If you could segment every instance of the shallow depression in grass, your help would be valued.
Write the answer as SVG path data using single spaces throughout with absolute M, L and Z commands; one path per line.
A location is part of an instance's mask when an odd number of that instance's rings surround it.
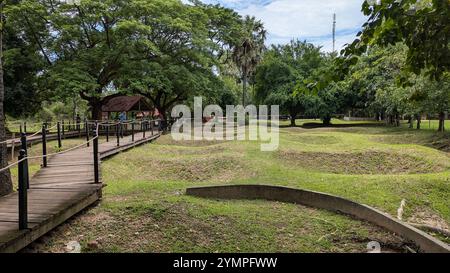
M 334 152 L 312 152 L 288 151 L 280 151 L 278 155 L 279 159 L 283 161 L 305 169 L 323 172 L 349 174 L 410 174 L 431 173 L 444 171 L 445 167 L 437 164 L 433 164 L 425 159 L 395 152 L 368 151 L 348 153 Z
M 286 138 L 287 140 L 292 141 L 298 143 L 312 145 L 328 145 L 335 144 L 340 142 L 340 138 L 335 136 L 324 135 L 320 135 L 292 134 L 288 134 Z
M 433 133 L 423 133 L 419 140 L 405 145 L 386 137 L 383 143 L 374 141 L 373 136 L 388 136 L 411 139 L 411 130 L 394 130 L 382 127 L 357 127 L 348 129 L 324 128 L 307 130 L 300 128 L 282 128 L 280 140 L 280 152 L 261 152 L 259 142 L 241 141 L 211 142 L 174 142 L 168 134 L 154 142 L 120 154 L 102 163 L 102 177 L 107 186 L 104 190 L 102 202 L 98 206 L 64 225 L 51 235 L 51 239 L 36 247 L 37 251 L 64 251 L 66 244 L 73 240 L 80 241 L 85 252 L 365 252 L 369 241 L 381 241 L 383 250 L 402 251 L 404 242 L 401 238 L 367 223 L 334 213 L 290 204 L 261 201 L 221 201 L 189 197 L 184 195 L 186 188 L 196 186 L 240 184 L 271 184 L 324 192 L 372 206 L 395 217 L 401 200 L 405 199 L 404 221 L 438 225 L 447 229 L 450 222 L 450 177 L 448 155 L 421 143 L 426 143 L 433 137 Z M 99 243 L 97 249 L 88 248 L 88 243 L 94 240 Z

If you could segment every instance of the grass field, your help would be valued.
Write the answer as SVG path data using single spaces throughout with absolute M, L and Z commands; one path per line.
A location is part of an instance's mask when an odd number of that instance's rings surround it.
M 280 185 L 329 193 L 370 205 L 395 216 L 401 200 L 406 199 L 404 221 L 423 223 L 450 229 L 450 136 L 425 130 L 421 131 L 373 126 L 358 127 L 306 129 L 300 128 L 281 128 L 280 150 L 273 152 L 261 152 L 259 143 L 247 141 L 217 142 L 175 142 L 168 136 L 164 136 L 156 142 L 119 155 L 102 163 L 103 180 L 107 185 L 101 203 L 68 222 L 30 247 L 27 251 L 62 252 L 69 241 L 80 241 L 85 252 L 364 252 L 369 241 L 380 241 L 384 251 L 403 251 L 403 239 L 369 224 L 338 214 L 291 204 L 261 201 L 223 201 L 202 199 L 184 196 L 185 188 L 193 186 L 236 184 L 263 184 Z M 449 238 L 440 238 L 449 242 Z

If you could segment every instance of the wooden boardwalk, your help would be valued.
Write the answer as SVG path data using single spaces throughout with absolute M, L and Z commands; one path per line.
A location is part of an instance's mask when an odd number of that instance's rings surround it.
M 66 132 L 62 137 L 62 139 L 78 138 L 81 137 L 86 136 L 85 132 L 80 132 L 74 131 L 72 132 Z M 7 140 L 6 145 L 7 143 L 7 148 L 10 149 L 13 145 L 13 143 L 15 148 L 20 147 L 21 143 L 20 141 L 20 137 L 15 137 L 17 138 Z M 30 137 L 27 138 L 27 143 L 30 144 L 34 144 L 41 143 L 42 141 L 42 137 L 41 134 Z M 58 138 L 58 134 L 56 133 L 51 133 L 46 136 L 47 140 L 48 141 L 53 140 L 57 140 Z
M 30 188 L 28 192 L 28 229 L 19 231 L 18 218 L 18 193 L 13 193 L 0 199 L 0 252 L 17 252 L 29 244 L 101 198 L 103 184 L 94 182 L 94 170 L 93 149 L 91 142 L 91 147 L 84 147 L 62 154 L 52 156 L 48 161 L 48 168 L 43 168 L 30 179 Z M 100 160 L 134 147 L 154 140 L 160 136 L 156 131 L 153 137 L 151 132 L 147 132 L 146 138 L 140 133 L 135 134 L 135 142 L 132 141 L 132 135 L 120 139 L 120 146 L 117 146 L 116 138 L 111 138 L 111 142 L 99 144 L 99 150 Z

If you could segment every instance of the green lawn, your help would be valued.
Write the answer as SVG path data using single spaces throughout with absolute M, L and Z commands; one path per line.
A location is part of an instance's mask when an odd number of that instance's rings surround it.
M 439 121 L 437 120 L 422 120 L 421 125 L 421 129 L 424 130 L 437 130 L 439 127 Z M 450 120 L 445 120 L 445 126 L 444 124 L 446 130 L 450 130 Z M 409 126 L 409 125 L 407 121 L 402 121 L 401 125 L 403 126 L 401 127 L 408 128 Z M 413 127 L 416 128 L 417 128 L 417 121 L 414 121 Z
M 301 128 L 281 128 L 280 150 L 276 152 L 261 152 L 259 143 L 247 141 L 243 142 L 175 142 L 168 136 L 163 137 L 153 144 L 139 147 L 102 163 L 103 181 L 107 183 L 102 203 L 63 225 L 41 242 L 31 247 L 38 251 L 64 251 L 64 245 L 73 240 L 81 241 L 84 251 L 91 252 L 304 252 L 364 252 L 369 241 L 380 241 L 384 251 L 402 251 L 402 239 L 367 223 L 338 214 L 291 204 L 261 201 L 223 201 L 195 198 L 184 195 L 185 188 L 195 186 L 238 184 L 265 184 L 280 185 L 329 193 L 370 205 L 395 216 L 401 200 L 406 199 L 404 221 L 429 224 L 449 229 L 450 220 L 450 154 L 444 150 L 450 145 L 449 136 L 432 132 L 371 126 L 365 127 L 305 129 Z M 98 242 L 98 247 L 88 247 L 88 243 L 94 240 Z

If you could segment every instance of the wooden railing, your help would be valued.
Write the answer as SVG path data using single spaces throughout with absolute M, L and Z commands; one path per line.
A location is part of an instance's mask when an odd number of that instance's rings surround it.
M 146 133 L 150 132 L 153 137 L 155 128 L 158 125 L 158 133 L 162 131 L 161 124 L 161 120 L 136 120 L 119 122 L 115 121 L 90 121 L 86 120 L 82 123 L 68 125 L 63 122 L 58 122 L 53 127 L 49 127 L 49 123 L 43 123 L 40 131 L 30 135 L 35 136 L 41 133 L 42 155 L 31 157 L 28 156 L 28 137 L 26 133 L 26 124 L 22 127 L 20 141 L 21 142 L 18 160 L 2 169 L 0 169 L 0 173 L 5 171 L 17 165 L 18 167 L 18 196 L 19 230 L 28 229 L 28 191 L 30 187 L 29 166 L 29 160 L 42 158 L 42 168 L 48 168 L 48 157 L 69 152 L 84 146 L 90 147 L 91 142 L 93 149 L 94 179 L 94 183 L 100 183 L 99 170 L 99 138 L 102 131 L 106 136 L 106 142 L 110 142 L 110 127 L 115 127 L 115 132 L 117 145 L 119 148 L 121 139 L 123 138 L 126 130 L 128 134 L 128 127 L 131 127 L 132 142 L 135 143 L 135 136 L 137 132 L 135 126 L 139 124 L 142 135 L 142 139 L 146 139 Z M 83 129 L 85 133 L 86 141 L 78 146 L 51 154 L 47 154 L 47 138 L 49 130 L 56 127 L 58 147 L 60 150 L 63 146 L 63 139 L 67 126 L 77 129 L 80 134 Z M 0 144 L 5 144 L 5 141 Z

